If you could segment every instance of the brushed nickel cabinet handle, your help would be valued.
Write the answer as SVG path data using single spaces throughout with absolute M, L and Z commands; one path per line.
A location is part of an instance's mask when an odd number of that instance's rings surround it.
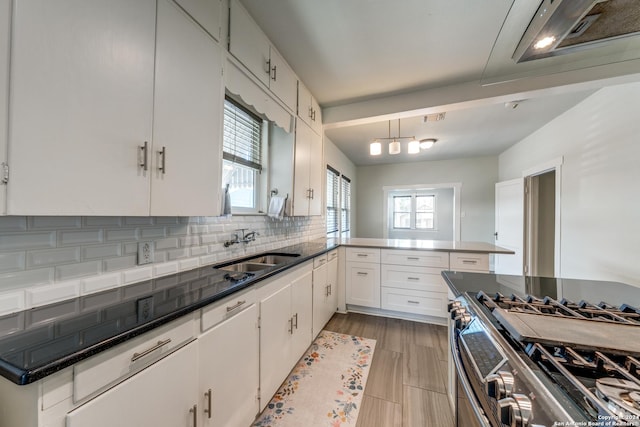
M 158 341 L 156 345 L 152 346 L 152 347 L 139 353 L 135 353 L 132 355 L 131 362 L 134 362 L 138 360 L 159 349 L 165 345 L 170 343 L 171 342 L 171 338 L 169 338 L 163 341 Z
M 357 272 L 357 275 L 360 276 L 366 276 L 369 274 L 366 272 Z
M 410 261 L 417 261 L 420 259 L 417 257 L 407 257 L 407 260 Z
M 226 309 L 227 313 L 237 309 L 246 303 L 246 300 L 241 300 L 243 301 L 238 301 L 235 305 L 231 306 L 227 306 Z
M 293 332 L 293 317 L 291 317 L 288 322 L 289 322 L 289 327 L 288 331 L 292 336 Z
M 420 304 L 418 301 L 408 300 L 407 303 L 412 304 Z
M 295 327 L 296 331 L 298 328 L 298 313 L 297 313 L 295 314 L 294 314 L 293 318 L 295 318 L 295 322 L 294 326 L 291 327 Z
M 167 147 L 163 146 L 161 151 L 158 152 L 160 155 L 162 159 L 160 165 L 158 169 L 162 172 L 163 176 L 166 172 L 166 148 Z
M 139 147 L 142 153 L 142 162 L 138 165 L 143 168 L 144 172 L 148 170 L 148 141 L 145 141 L 143 146 Z
M 477 264 L 477 260 L 462 260 L 463 264 L 475 264 L 473 265 Z
M 407 277 L 407 280 L 417 281 L 421 280 L 417 277 Z
M 208 415 L 208 419 L 211 419 L 212 417 L 212 389 L 209 389 L 208 391 L 204 393 L 204 394 L 207 399 L 208 407 L 209 408 L 204 410 L 204 413 Z
M 190 410 L 189 412 L 193 414 L 193 426 L 196 427 L 197 427 L 197 404 L 195 404 Z
M 271 68 L 272 72 L 272 80 L 275 81 L 277 80 L 277 65 L 275 65 Z
M 359 253 L 358 252 L 357 257 L 368 257 L 368 254 L 363 253 Z

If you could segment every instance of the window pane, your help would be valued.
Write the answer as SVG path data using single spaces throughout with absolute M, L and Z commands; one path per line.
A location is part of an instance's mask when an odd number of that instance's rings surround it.
M 410 212 L 411 210 L 411 196 L 395 196 L 394 199 L 394 212 Z
M 433 229 L 434 227 L 434 214 L 432 213 L 425 213 L 417 212 L 416 215 L 416 228 L 419 229 Z
M 394 228 L 410 228 L 410 217 L 411 217 L 410 213 L 400 213 L 396 212 L 395 214 L 394 212 Z
M 262 161 L 261 157 L 262 151 L 261 145 L 262 139 L 262 120 L 240 106 L 233 101 L 227 98 L 224 103 L 223 151 L 223 157 L 235 163 L 239 163 L 260 170 Z
M 434 207 L 434 201 L 435 197 L 433 196 L 416 196 L 416 209 L 419 213 L 420 211 L 425 212 L 429 212 L 433 211 Z
M 350 228 L 350 214 L 351 196 L 350 191 L 351 183 L 350 179 L 343 175 L 341 178 L 341 209 L 342 213 L 341 218 L 341 228 L 343 235 L 348 235 Z
M 257 180 L 257 171 L 252 168 L 225 160 L 223 160 L 223 168 L 228 178 L 229 192 L 232 206 L 242 208 L 250 208 L 252 209 L 256 207 L 256 199 L 255 192 Z
M 338 207 L 338 194 L 339 190 L 338 185 L 338 181 L 339 175 L 332 169 L 328 168 L 326 177 L 327 179 L 327 211 L 326 220 L 327 234 L 335 233 L 339 230 L 337 209 Z

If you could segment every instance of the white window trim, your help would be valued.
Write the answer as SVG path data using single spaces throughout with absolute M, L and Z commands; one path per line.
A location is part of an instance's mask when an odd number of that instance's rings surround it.
M 425 184 L 403 185 L 384 186 L 383 191 L 384 195 L 383 200 L 383 222 L 384 226 L 383 235 L 385 239 L 389 238 L 388 226 L 389 222 L 389 208 L 388 203 L 389 197 L 389 193 L 393 191 L 411 191 L 428 190 L 446 188 L 452 188 L 454 191 L 454 218 L 453 222 L 454 226 L 454 237 L 456 242 L 461 240 L 460 226 L 461 220 L 460 197 L 462 183 L 442 183 L 440 184 Z

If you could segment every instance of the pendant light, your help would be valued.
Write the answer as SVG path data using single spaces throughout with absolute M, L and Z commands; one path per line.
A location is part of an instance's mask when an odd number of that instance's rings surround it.
M 381 143 L 377 141 L 375 141 L 370 144 L 370 155 L 375 156 L 380 155 L 382 151 Z

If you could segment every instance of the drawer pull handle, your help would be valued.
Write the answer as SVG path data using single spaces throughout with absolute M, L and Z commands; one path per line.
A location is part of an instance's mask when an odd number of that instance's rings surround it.
M 369 274 L 366 272 L 357 272 L 357 275 L 360 276 L 366 276 Z
M 417 257 L 407 257 L 407 260 L 412 261 L 419 261 L 419 258 Z
M 294 326 L 297 331 L 298 327 L 298 313 L 295 313 L 293 317 L 295 320 L 295 324 L 293 324 L 292 329 Z
M 238 301 L 235 305 L 231 306 L 227 306 L 226 309 L 227 313 L 231 312 L 231 311 L 235 310 L 240 307 L 246 303 L 246 300 L 241 300 L 243 301 Z
M 368 257 L 368 254 L 360 253 L 358 253 L 357 256 L 360 257 Z
M 417 277 L 407 277 L 407 280 L 418 281 L 421 279 Z
M 325 264 L 326 263 L 326 259 L 321 259 L 320 258 L 319 263 L 320 266 Z
M 193 414 L 193 426 L 196 427 L 197 427 L 197 404 L 196 404 L 188 411 Z
M 417 301 L 408 300 L 407 303 L 412 304 L 419 304 L 417 305 L 421 304 Z
M 477 260 L 462 260 L 463 264 L 475 264 L 473 265 L 477 264 Z
M 208 405 L 208 409 L 206 409 L 205 408 L 204 413 L 207 414 L 209 419 L 213 418 L 212 417 L 212 390 L 210 389 L 205 393 L 204 394 L 207 399 Z
M 158 341 L 157 344 L 150 348 L 141 352 L 142 353 L 135 353 L 132 355 L 131 362 L 134 362 L 138 360 L 159 349 L 165 345 L 170 343 L 171 342 L 171 338 L 169 338 L 163 341 Z
M 288 320 L 289 326 L 288 332 L 292 335 L 293 333 L 293 317 L 292 317 Z

